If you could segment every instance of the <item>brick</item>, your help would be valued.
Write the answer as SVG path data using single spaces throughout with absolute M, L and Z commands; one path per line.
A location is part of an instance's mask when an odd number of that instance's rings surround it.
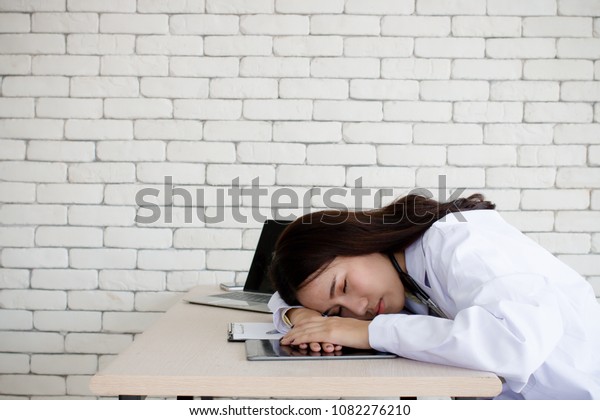
M 0 247 L 33 247 L 34 227 L 6 227 L 0 226 Z
M 237 150 L 237 159 L 239 162 L 258 163 L 304 163 L 306 154 L 306 148 L 304 145 L 296 144 L 272 143 L 252 143 L 246 142 L 238 145 Z
M 248 119 L 253 120 L 311 120 L 313 107 L 311 101 L 307 100 L 278 99 L 270 100 L 260 100 L 248 100 L 244 101 L 243 116 Z
M 307 164 L 321 165 L 336 164 L 346 165 L 361 164 L 376 164 L 376 151 L 374 147 L 370 145 L 309 145 L 307 149 Z
M 590 237 L 588 234 L 562 233 L 535 233 L 528 235 L 534 240 L 550 252 L 554 254 L 561 253 L 588 253 L 590 250 Z
M 480 38 L 418 38 L 415 40 L 414 53 L 415 57 L 430 58 L 483 58 L 486 47 L 484 39 Z
M 482 37 L 486 38 L 505 37 L 521 37 L 521 19 L 517 17 L 467 16 L 454 16 L 452 19 L 452 35 L 456 37 Z
M 159 77 L 160 78 L 146 77 L 141 79 L 140 92 L 147 97 L 170 98 L 208 98 L 208 79 Z
M 275 122 L 273 126 L 273 141 L 319 142 L 336 142 L 342 139 L 342 125 L 338 122 L 320 122 L 309 121 L 305 122 Z
M 525 59 L 546 58 L 553 58 L 556 54 L 555 40 L 548 38 L 521 38 L 519 39 L 488 39 L 486 45 L 486 52 L 489 57 L 502 59 L 511 58 Z
M 561 85 L 561 101 L 594 102 L 600 101 L 600 81 L 598 82 L 563 82 Z
M 93 76 L 98 75 L 100 67 L 99 66 L 100 61 L 98 57 L 88 56 L 50 55 L 33 57 L 32 62 L 32 74 L 37 75 L 77 76 Z
M 169 26 L 168 23 L 168 16 L 164 15 L 142 14 L 126 14 L 113 13 L 109 14 L 104 14 L 100 15 L 100 32 L 105 33 L 145 34 L 157 34 L 168 33 Z
M 125 226 L 132 225 L 135 215 L 135 209 L 131 207 L 112 206 L 100 205 L 74 205 L 69 207 L 69 223 L 73 225 L 94 226 Z
M 477 188 L 482 188 L 485 184 L 485 172 L 483 168 L 463 168 L 441 167 L 439 168 L 423 168 L 417 169 L 416 178 L 416 185 L 427 188 L 435 188 L 439 187 L 439 178 L 441 175 L 445 176 L 447 188 L 462 188 L 466 187 Z
M 36 139 L 61 139 L 63 136 L 63 129 L 64 123 L 62 120 L 40 119 L 4 119 L 0 121 L 0 138 Z M 35 174 L 30 174 L 30 176 L 35 177 Z M 27 163 L 22 163 L 24 167 Z M 63 164 L 54 164 L 58 166 Z
M 66 165 L 62 163 L 30 162 L 10 161 L 0 162 L 0 180 L 11 181 L 42 182 L 64 182 L 66 179 Z
M 195 248 L 218 249 L 239 249 L 242 245 L 242 238 L 240 230 L 234 229 L 221 229 L 203 228 L 199 229 L 185 228 L 175 230 L 173 241 L 174 248 Z
M 150 36 L 141 36 L 137 38 L 136 49 L 137 54 L 178 55 L 183 56 L 188 55 L 190 56 L 203 54 L 203 39 L 199 36 L 174 36 L 152 35 Z
M 452 104 L 448 102 L 404 101 L 384 102 L 384 120 L 389 121 L 419 121 L 446 122 L 452 120 Z
M 556 175 L 556 168 L 513 168 L 490 168 L 486 169 L 486 186 L 491 187 L 513 187 L 517 185 L 522 188 L 549 188 L 554 186 Z
M 410 145 L 406 146 L 388 145 L 382 145 L 377 148 L 378 160 L 379 165 L 404 166 L 409 162 L 413 165 L 418 166 L 443 166 L 446 162 L 446 149 L 442 146 L 420 146 Z
M 107 141 L 107 142 L 98 142 L 96 155 L 99 160 L 106 161 L 125 161 L 129 162 L 144 161 L 163 161 L 166 155 L 165 150 L 165 143 L 160 141 Z
M 203 123 L 198 121 L 178 120 L 153 120 L 136 120 L 134 123 L 134 135 L 136 139 L 155 140 L 162 140 L 166 139 L 173 140 L 198 140 L 202 139 Z
M 502 60 L 486 59 L 482 60 L 474 59 L 458 59 L 454 61 L 452 72 L 452 78 L 457 79 L 474 79 L 501 80 L 520 79 L 522 65 L 520 60 Z
M 581 232 L 588 233 L 591 231 L 596 232 L 600 231 L 600 219 L 597 217 L 599 212 L 591 211 L 558 211 L 556 214 L 555 229 L 558 232 Z
M 239 31 L 239 17 L 231 15 L 204 15 L 200 14 L 190 15 L 183 14 L 181 15 L 173 15 L 170 19 L 170 33 L 175 34 L 212 35 L 236 35 Z
M 207 166 L 207 183 L 213 185 L 231 185 L 234 179 L 239 178 L 239 185 L 251 185 L 253 179 L 258 178 L 260 186 L 275 184 L 275 169 L 270 165 L 252 165 L 248 164 L 240 165 L 230 165 L 212 164 Z
M 31 57 L 22 55 L 4 55 L 0 57 L 0 66 L 3 70 L 3 74 L 7 76 L 10 75 L 25 75 L 30 73 L 31 69 Z
M 239 75 L 246 77 L 308 77 L 310 73 L 310 59 L 302 57 L 243 57 L 240 62 Z
M 167 76 L 169 73 L 169 61 L 166 56 L 132 55 L 109 55 L 101 57 L 101 63 L 100 74 L 110 76 Z
M 600 39 L 596 39 L 588 38 L 584 39 L 576 38 L 565 38 L 557 40 L 557 50 L 558 48 L 557 57 L 560 58 L 575 58 L 600 59 Z
M 350 14 L 373 14 L 377 15 L 384 14 L 382 15 L 390 14 L 388 15 L 399 14 L 412 14 L 414 11 L 414 2 L 410 0 L 402 0 L 398 1 L 394 0 L 376 0 L 366 4 L 359 0 L 350 0 L 346 2 L 345 13 Z
M 25 183 L 0 182 L 0 202 L 9 203 L 34 203 L 36 194 L 35 191 L 35 184 Z
M 318 100 L 314 102 L 314 114 L 313 118 L 316 120 L 337 121 L 381 121 L 383 118 L 382 104 L 380 102 L 364 101 L 340 101 Z
M 300 2 L 293 0 L 277 0 L 275 3 L 275 8 L 278 13 L 289 13 L 308 14 L 331 13 L 340 13 L 344 12 L 344 0 L 331 0 L 324 2 L 317 0 L 307 0 Z
M 344 55 L 348 57 L 408 57 L 412 55 L 413 45 L 413 40 L 409 38 L 381 37 L 376 38 L 370 37 L 353 37 L 344 39 Z
M 523 19 L 523 36 L 528 37 L 588 37 L 592 36 L 592 19 L 587 17 L 583 18 L 575 17 L 566 17 L 561 16 L 557 17 L 527 17 Z
M 320 79 L 298 78 L 292 78 L 288 79 L 281 79 L 279 83 L 279 98 L 286 98 L 319 99 L 346 99 L 349 97 L 348 90 L 349 92 L 348 81 L 339 79 Z
M 52 34 L 0 34 L 0 54 L 65 54 L 65 40 L 64 35 Z
M 481 101 L 489 100 L 489 83 L 485 81 L 453 81 L 424 81 L 420 83 L 421 93 L 420 93 L 422 101 L 423 100 L 466 101 L 464 100 Z
M 97 366 L 97 357 L 94 355 L 33 355 L 31 358 L 31 372 L 38 374 L 51 374 L 56 375 L 79 374 L 92 374 L 96 372 Z
M 600 5 L 596 1 L 592 0 L 561 0 L 558 5 L 558 10 L 559 14 L 564 15 L 569 15 L 598 16 L 600 13 Z
M 552 81 L 500 81 L 491 83 L 490 99 L 496 101 L 517 101 L 530 102 L 537 101 L 546 102 L 559 100 L 559 83 Z
M 65 292 L 61 291 L 20 290 L 0 290 L 0 304 L 1 308 L 12 309 L 39 310 L 45 309 L 54 310 L 64 310 L 66 307 L 67 297 Z
M 482 146 L 449 146 L 447 151 L 448 155 L 448 164 L 459 166 L 514 166 L 517 162 L 517 151 L 516 147 L 510 146 L 495 146 L 486 145 Z
M 185 0 L 177 0 L 166 3 L 161 0 L 138 0 L 138 11 L 144 13 L 158 13 L 162 12 L 171 13 L 203 13 L 205 10 L 205 1 L 201 0 L 192 2 Z
M 429 15 L 486 15 L 486 2 L 483 0 L 466 0 L 458 2 L 445 2 L 441 3 L 434 0 L 419 0 L 416 7 L 416 11 L 418 14 Z
M 84 249 L 74 248 L 70 250 L 70 267 L 80 269 L 128 269 L 135 268 L 136 264 L 136 251 L 131 249 Z M 84 306 L 77 309 L 91 309 Z
M 556 123 L 560 122 L 573 123 L 583 123 L 592 122 L 593 118 L 593 110 L 591 105 L 579 103 L 526 103 L 524 111 L 524 121 L 529 122 L 551 122 Z
M 69 0 L 68 5 L 70 11 L 79 11 L 102 12 L 122 12 L 124 13 L 136 11 L 136 0 Z
M 383 58 L 381 66 L 381 77 L 392 79 L 411 79 L 426 80 L 449 79 L 451 71 L 451 61 L 447 59 L 425 59 L 415 58 L 395 59 Z
M 454 112 L 453 119 L 457 122 L 482 122 L 486 123 L 501 122 L 521 122 L 523 119 L 523 104 L 515 102 L 458 102 L 454 104 Z
M 523 146 L 519 148 L 519 166 L 585 166 L 586 158 L 586 150 L 585 146 L 553 146 L 546 145 L 542 146 Z
M 538 0 L 534 2 L 523 2 L 516 0 L 489 0 L 487 6 L 487 13 L 491 15 L 506 15 L 527 16 L 556 15 L 556 0 Z
M 131 163 L 106 163 L 95 162 L 91 163 L 72 164 L 69 169 L 69 181 L 75 183 L 79 182 L 84 183 L 114 183 L 133 182 L 135 179 L 135 166 Z
M 26 33 L 30 32 L 31 28 L 30 21 L 30 16 L 25 14 L 13 13 L 8 13 L 4 11 L 5 9 L 3 8 L 4 13 L 0 18 L 0 32 L 5 33 Z
M 23 224 L 27 225 L 50 224 L 66 224 L 67 220 L 67 210 L 65 206 L 51 205 L 40 205 L 34 204 L 30 205 L 8 204 L 0 207 L 0 218 L 3 224 Z
M 148 312 L 152 311 L 159 312 L 157 311 L 163 312 L 168 310 L 182 298 L 183 294 L 172 292 L 141 292 L 136 294 L 135 307 L 137 311 Z M 153 315 L 155 321 L 161 314 L 145 314 L 147 319 L 151 319 Z
M 0 117 L 5 118 L 33 118 L 35 115 L 35 107 L 34 100 L 30 98 L 0 98 Z
M 126 119 L 147 118 L 169 118 L 173 115 L 172 102 L 166 99 L 126 98 L 109 98 L 104 100 L 104 108 L 105 116 L 109 118 L 122 118 Z
M 267 56 L 271 54 L 272 50 L 272 41 L 271 37 L 263 36 L 206 36 L 204 39 L 204 54 L 208 56 Z
M 552 143 L 553 133 L 553 126 L 549 124 L 492 124 L 484 126 L 484 143 L 493 144 L 548 144 Z
M 60 97 L 69 95 L 69 80 L 67 77 L 51 76 L 13 76 L 11 77 L 5 77 L 2 84 L 2 90 L 3 96 L 9 97 L 14 96 L 22 96 L 35 97 L 39 96 L 52 97 L 56 96 Z
M 471 124 L 416 124 L 413 129 L 414 143 L 417 144 L 481 144 L 483 140 L 483 134 L 481 125 Z
M 373 123 L 365 122 L 359 122 L 357 123 L 345 123 L 343 126 L 343 138 L 345 142 L 354 143 L 390 143 L 394 144 L 403 143 L 412 143 L 412 125 L 404 123 L 384 122 L 377 122 Z
M 379 60 L 372 58 L 325 58 L 319 57 L 314 59 L 311 64 L 311 76 L 316 77 L 347 78 L 378 78 L 380 73 L 379 64 Z
M 210 99 L 204 100 L 182 99 L 174 100 L 174 118 L 209 120 L 225 120 L 229 119 L 236 120 L 242 116 L 242 100 L 228 100 Z
M 52 247 L 54 246 L 73 247 L 98 247 L 102 246 L 102 230 L 91 228 L 69 227 L 61 227 L 39 226 L 36 232 L 36 245 Z
M 80 140 L 122 140 L 133 139 L 133 125 L 132 121 L 111 120 L 67 120 L 65 127 L 65 136 L 67 139 Z
M 254 252 L 247 250 L 242 251 L 238 250 L 211 250 L 207 252 L 207 269 L 224 269 L 240 271 L 247 271 L 250 266 Z
M 270 123 L 262 121 L 207 121 L 204 126 L 204 139 L 211 141 L 270 141 L 272 129 Z
M 59 268 L 68 266 L 68 255 L 66 249 L 44 248 L 4 248 L 2 255 L 2 263 L 4 267 L 27 268 Z
M 182 272 L 172 272 L 168 273 L 167 283 L 168 285 L 168 290 L 179 291 L 187 291 L 191 288 L 200 284 L 213 285 L 221 282 L 230 283 L 234 282 L 235 276 L 233 272 L 211 271 L 184 271 Z
M 74 33 L 97 32 L 99 24 L 98 15 L 91 13 L 33 13 L 31 26 L 32 32 L 39 32 L 50 33 L 54 32 L 63 33 Z
M 0 330 L 31 330 L 33 327 L 33 317 L 31 311 L 23 310 L 0 309 Z M 4 373 L 10 373 L 5 371 L 1 371 Z
M 411 16 L 388 16 L 383 17 L 381 24 L 381 34 L 385 36 L 420 37 L 434 37 L 438 36 L 442 37 L 449 36 L 451 31 L 451 21 L 450 17 Z
M 105 334 L 83 333 L 71 333 L 66 336 L 65 341 L 65 348 L 67 352 L 78 353 L 107 354 L 118 354 L 131 344 L 133 336 L 124 334 Z
M 68 294 L 68 303 L 69 309 L 76 310 L 80 309 L 84 310 L 101 311 L 131 311 L 133 308 L 134 297 L 133 293 L 127 292 L 105 291 L 70 291 Z
M 170 141 L 167 150 L 168 160 L 180 162 L 196 162 L 200 159 L 204 162 L 208 163 L 217 162 L 235 162 L 235 146 L 230 143 L 212 143 L 182 142 Z
M 556 181 L 556 186 L 560 188 L 598 188 L 600 185 L 600 168 L 590 167 L 586 168 L 559 168 Z
M 32 288 L 43 289 L 74 290 L 94 289 L 98 287 L 98 275 L 96 270 L 80 270 L 58 269 L 32 269 L 31 284 Z
M 171 176 L 174 183 L 204 184 L 205 180 L 205 166 L 200 164 L 168 163 L 139 163 L 137 166 L 137 177 L 139 181 L 151 183 L 163 183 L 166 176 Z
M 596 166 L 600 165 L 600 147 L 596 146 L 590 146 L 589 148 L 588 157 L 588 161 L 590 165 L 592 165 Z
M 4 374 L 18 374 L 29 373 L 30 366 L 29 363 L 29 355 L 19 354 L 0 354 L 0 371 Z
M 343 167 L 339 166 L 325 166 L 303 165 L 279 165 L 277 169 L 277 184 L 282 185 L 335 186 L 345 185 L 345 171 Z
M 0 351 L 5 352 L 32 353 L 61 353 L 64 349 L 63 337 L 57 333 L 33 332 L 10 332 L 0 331 Z
M 211 80 L 210 89 L 210 98 L 277 98 L 278 84 L 276 80 L 263 78 L 251 78 L 235 79 L 222 78 Z
M 64 396 L 66 391 L 65 378 L 57 376 L 33 375 L 2 375 L 0 378 L 0 393 L 8 395 L 22 395 L 33 396 L 37 395 L 48 396 Z
M 244 0 L 206 0 L 206 13 L 244 14 L 271 13 L 274 11 L 274 5 L 272 0 L 258 0 L 249 2 Z
M 279 36 L 273 39 L 273 53 L 277 56 L 326 56 L 330 57 L 335 56 L 341 56 L 343 52 L 344 46 L 343 38 L 339 36 L 318 36 Z
M 395 187 L 404 186 L 411 187 L 415 185 L 415 174 L 413 169 L 409 168 L 374 167 L 351 167 L 347 169 L 346 182 L 346 186 L 355 186 L 359 177 L 363 187 L 368 188 L 388 187 L 392 186 Z
M 267 35 L 307 35 L 309 32 L 309 17 L 297 15 L 275 15 L 258 14 L 254 15 L 241 16 L 239 24 L 240 26 L 240 31 L 242 34 Z
M 105 230 L 104 237 L 104 245 L 108 247 L 127 248 L 170 248 L 172 241 L 172 235 L 170 229 L 155 229 L 129 228 L 109 227 Z
M 521 206 L 525 210 L 584 210 L 588 209 L 590 201 L 589 196 L 589 192 L 584 190 L 525 190 L 522 191 Z
M 598 255 L 562 255 L 558 257 L 564 262 L 571 267 L 581 275 L 584 276 L 594 275 L 598 275 L 598 268 L 599 260 Z
M 529 60 L 525 61 L 523 72 L 524 79 L 551 80 L 589 80 L 593 79 L 593 62 L 584 60 L 570 60 L 564 59 L 562 60 Z
M 141 313 L 137 312 L 127 313 L 119 313 L 109 312 L 104 314 L 103 319 L 103 331 L 114 333 L 142 333 L 159 319 L 162 314 L 160 313 Z
M 90 382 L 93 375 L 70 375 L 66 377 L 67 395 L 70 396 L 66 398 L 80 399 L 95 397 L 93 393 L 90 388 Z
M 239 59 L 234 57 L 170 57 L 170 75 L 178 77 L 236 77 L 239 72 Z
M 17 269 L 0 268 L 0 289 L 25 289 L 29 287 L 29 273 L 27 270 Z
M 310 33 L 318 35 L 379 35 L 380 31 L 380 18 L 376 16 L 337 15 L 312 15 L 310 22 Z
M 127 291 L 149 291 L 153 290 L 158 291 L 165 289 L 166 280 L 166 276 L 165 272 L 141 270 L 101 270 L 99 276 L 99 285 L 100 289 L 108 290 Z
M 80 162 L 93 161 L 95 158 L 95 151 L 94 144 L 86 142 L 44 141 L 30 141 L 27 151 L 27 158 L 30 160 L 67 162 Z
M 140 250 L 138 258 L 138 268 L 144 269 L 171 270 L 200 270 L 205 268 L 205 251 L 189 250 Z
M 67 54 L 73 54 L 96 55 L 125 55 L 134 54 L 135 50 L 135 35 L 94 34 L 71 34 L 67 36 Z
M 37 187 L 37 199 L 39 203 L 68 203 L 91 204 L 98 204 L 102 202 L 103 198 L 103 185 L 84 184 L 39 184 Z
M 80 332 L 89 332 L 100 331 L 102 326 L 101 314 L 98 312 L 74 311 L 35 311 L 33 321 L 35 329 L 42 331 L 57 331 Z M 43 372 L 39 371 L 35 373 L 56 373 L 54 372 Z M 70 374 L 75 372 L 66 372 Z
M 351 80 L 350 85 L 350 94 L 351 98 L 358 99 L 407 100 L 417 100 L 419 96 L 419 83 L 415 81 L 381 80 Z
M 200 227 L 204 226 L 205 218 L 201 218 L 206 213 L 206 209 L 202 208 L 184 207 L 173 207 L 171 212 L 173 217 L 169 216 L 168 209 L 163 206 L 150 209 L 140 207 L 136 216 L 136 222 L 138 226 L 157 228 L 168 227 L 168 228 L 179 227 Z

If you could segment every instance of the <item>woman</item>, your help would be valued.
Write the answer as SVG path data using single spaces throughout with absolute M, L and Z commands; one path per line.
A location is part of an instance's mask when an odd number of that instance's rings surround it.
M 278 291 L 270 302 L 277 328 L 286 334 L 281 343 L 315 351 L 334 351 L 346 346 L 391 352 L 412 359 L 494 372 L 505 380 L 500 398 L 521 399 L 600 399 L 600 308 L 589 283 L 574 271 L 502 219 L 494 209 L 495 205 L 477 195 L 443 204 L 417 195 L 408 195 L 383 208 L 365 212 L 326 211 L 305 215 L 291 224 L 278 240 L 271 268 L 271 276 Z

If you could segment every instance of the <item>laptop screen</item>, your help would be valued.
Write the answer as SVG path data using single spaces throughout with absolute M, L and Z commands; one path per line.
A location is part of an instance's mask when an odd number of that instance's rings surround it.
M 262 230 L 245 284 L 244 291 L 257 292 L 272 294 L 275 292 L 268 277 L 268 270 L 272 257 L 276 242 L 278 238 L 285 228 L 292 221 L 282 220 L 267 220 L 263 226 Z

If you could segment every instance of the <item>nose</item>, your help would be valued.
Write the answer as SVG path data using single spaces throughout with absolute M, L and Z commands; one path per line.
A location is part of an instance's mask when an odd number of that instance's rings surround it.
M 374 315 L 369 313 L 368 300 L 366 297 L 357 297 L 350 299 L 347 303 L 346 307 L 351 313 L 350 317 L 362 319 L 367 318 L 372 318 Z

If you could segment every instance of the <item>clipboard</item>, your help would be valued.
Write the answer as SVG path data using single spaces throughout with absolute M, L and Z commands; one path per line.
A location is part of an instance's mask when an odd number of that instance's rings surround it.
M 273 323 L 228 323 L 227 340 L 230 342 L 242 342 L 251 339 L 279 340 L 284 334 L 277 332 Z

